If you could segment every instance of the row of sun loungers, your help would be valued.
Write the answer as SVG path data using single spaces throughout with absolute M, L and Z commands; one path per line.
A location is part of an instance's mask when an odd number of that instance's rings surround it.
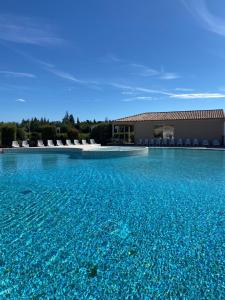
M 66 140 L 66 144 L 64 145 L 61 140 L 56 140 L 56 146 L 53 141 L 54 140 L 47 140 L 47 146 L 50 147 L 54 147 L 59 146 L 57 147 L 69 146 L 84 145 L 99 145 L 100 147 L 100 144 L 96 144 L 95 140 L 94 139 L 90 139 L 90 144 L 85 140 L 82 140 L 80 144 L 79 140 L 74 140 L 74 143 L 70 142 L 72 141 L 68 139 Z M 12 147 L 15 148 L 19 148 L 20 146 L 20 145 L 17 140 L 12 142 Z M 45 145 L 43 142 L 43 140 L 38 140 L 37 143 L 37 147 L 45 147 Z M 22 147 L 27 148 L 31 147 L 30 146 L 28 142 L 29 141 L 22 141 Z
M 200 141 L 196 138 L 192 140 L 189 138 L 188 138 L 184 140 L 180 138 L 176 140 L 174 139 L 161 139 L 157 138 L 155 139 L 143 139 L 145 140 L 140 139 L 138 143 L 138 145 L 153 146 L 195 146 L 195 147 L 200 146 L 206 147 L 211 146 L 217 147 L 221 146 L 221 143 L 216 139 L 214 139 L 211 143 L 206 139 L 202 139 L 204 140 Z

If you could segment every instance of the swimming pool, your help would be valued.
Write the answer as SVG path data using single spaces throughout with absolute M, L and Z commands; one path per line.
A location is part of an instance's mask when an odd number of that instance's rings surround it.
M 225 211 L 225 151 L 169 149 L 150 149 L 149 155 L 142 155 L 102 159 L 74 159 L 70 155 L 57 153 L 7 154 L 0 154 L 0 299 L 77 299 L 225 299 L 224 281 Z

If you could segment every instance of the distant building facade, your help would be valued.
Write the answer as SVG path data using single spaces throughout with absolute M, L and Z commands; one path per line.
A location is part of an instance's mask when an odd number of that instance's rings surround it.
M 113 121 L 113 133 L 112 131 L 113 139 L 129 143 L 137 143 L 141 139 L 150 139 L 155 138 L 170 139 L 174 138 L 175 139 L 199 139 L 200 141 L 206 139 L 210 141 L 216 139 L 222 144 L 224 143 L 225 127 L 225 115 L 223 109 L 218 109 L 214 110 L 200 110 L 186 111 L 164 112 L 150 112 L 122 118 Z

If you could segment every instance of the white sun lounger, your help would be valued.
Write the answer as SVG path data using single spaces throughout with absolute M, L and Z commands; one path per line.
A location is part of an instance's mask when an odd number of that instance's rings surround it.
M 212 141 L 212 145 L 215 147 L 220 146 L 220 144 L 219 140 L 215 139 Z
M 80 144 L 79 140 L 74 140 L 74 145 L 80 145 Z
M 86 140 L 82 140 L 82 145 L 88 145 L 87 141 Z
M 70 141 L 72 140 L 67 139 L 66 141 L 66 145 L 69 146 L 73 146 L 72 142 Z
M 26 141 L 22 141 L 22 147 L 27 148 L 29 148 L 30 147 L 27 141 L 25 140 Z
M 199 142 L 197 138 L 196 137 L 193 141 L 193 146 L 199 146 Z
M 204 139 L 202 142 L 202 146 L 206 147 L 209 146 L 209 143 L 207 139 Z
M 47 146 L 50 147 L 55 147 L 55 146 L 52 140 L 47 140 Z
M 190 138 L 187 138 L 185 141 L 185 146 L 191 146 L 191 142 Z
M 45 144 L 44 146 L 43 140 L 38 140 L 37 143 L 37 147 L 45 147 Z
M 96 144 L 95 140 L 94 139 L 90 139 L 90 144 Z
M 101 144 L 97 144 L 94 139 L 90 139 L 90 145 L 97 146 L 101 146 Z
M 19 141 L 12 141 L 12 147 L 15 148 L 19 148 L 20 146 L 18 142 Z
M 56 140 L 56 145 L 59 146 L 64 146 L 61 140 Z

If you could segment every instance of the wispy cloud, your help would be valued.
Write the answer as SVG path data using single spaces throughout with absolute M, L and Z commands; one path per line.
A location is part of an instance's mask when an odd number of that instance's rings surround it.
M 76 77 L 72 74 L 68 72 L 66 72 L 62 70 L 57 69 L 53 66 L 49 67 L 44 67 L 45 70 L 49 72 L 62 79 L 67 80 L 74 83 L 78 84 L 83 85 L 88 88 L 96 90 L 101 91 L 102 89 L 101 85 L 96 81 L 92 80 L 86 80 L 80 79 Z
M 31 73 L 18 72 L 8 71 L 0 71 L 0 76 L 1 74 L 5 76 L 10 77 L 23 78 L 21 77 L 30 78 L 36 78 L 36 75 L 35 75 Z
M 176 73 L 169 73 L 165 72 L 163 73 L 159 76 L 160 79 L 167 80 L 173 80 L 181 77 Z
M 122 91 L 121 94 L 124 95 L 131 95 L 135 94 L 135 91 Z
M 60 70 L 58 70 L 54 68 L 47 68 L 48 71 L 57 76 L 63 79 L 64 79 L 75 82 L 76 83 L 84 83 L 86 82 L 77 78 L 71 74 Z
M 114 63 L 124 62 L 124 60 L 120 58 L 116 55 L 112 53 L 110 53 L 106 55 L 105 56 L 100 58 L 100 61 L 104 63 L 105 63 L 116 62 Z
M 176 90 L 174 91 L 185 92 L 190 92 L 195 90 L 191 88 L 186 88 L 178 87 L 174 89 Z
M 212 99 L 221 98 L 225 98 L 225 94 L 219 93 L 187 93 L 183 94 L 174 94 L 170 95 L 170 98 L 187 99 Z
M 17 43 L 37 45 L 38 46 L 54 46 L 63 44 L 64 40 L 57 35 L 56 34 L 52 26 L 48 24 L 44 24 L 42 20 L 36 20 L 26 17 L 19 16 L 15 15 L 10 15 L 0 14 L 0 40 Z
M 111 86 L 121 90 L 124 92 L 125 91 L 137 92 L 148 93 L 157 94 L 166 95 L 168 96 L 173 95 L 172 94 L 166 91 L 162 90 L 151 89 L 143 87 L 135 86 L 131 86 L 118 83 L 112 82 L 108 84 L 111 85 Z
M 136 73 L 141 76 L 146 77 L 156 76 L 160 74 L 160 72 L 159 71 L 152 68 L 150 68 L 142 64 L 132 63 L 131 62 L 130 67 L 131 67 L 135 69 L 136 69 Z
M 216 16 L 210 12 L 208 8 L 205 0 L 181 0 L 182 2 L 189 11 L 196 19 L 203 28 L 219 35 L 225 36 L 225 20 Z
M 164 68 L 161 68 L 161 70 L 156 70 L 158 69 L 151 68 L 142 64 L 132 63 L 130 63 L 129 66 L 133 68 L 136 71 L 132 73 L 134 74 L 145 77 L 152 77 L 164 80 L 173 80 L 181 77 L 180 76 L 176 73 L 172 72 L 168 72 L 164 71 Z
M 16 102 L 21 102 L 22 103 L 26 102 L 26 100 L 21 98 L 16 99 Z
M 97 90 L 102 90 L 101 86 L 99 85 L 97 81 L 87 80 L 85 80 L 78 78 L 73 74 L 72 74 L 69 72 L 59 69 L 53 64 L 49 62 L 44 61 L 40 59 L 38 59 L 26 53 L 22 52 L 19 53 L 34 63 L 40 66 L 43 70 L 52 74 L 64 80 L 67 80 L 74 83 L 84 85 L 88 87 L 89 88 Z M 71 91 L 71 86 L 70 89 Z
M 153 98 L 146 95 L 147 94 L 155 94 L 154 98 L 155 100 L 157 96 L 164 96 L 169 98 L 180 99 L 210 99 L 225 98 L 225 93 L 210 92 L 190 93 L 177 93 L 163 90 L 153 89 L 143 87 L 135 86 L 124 85 L 119 83 L 110 83 L 111 86 L 116 88 L 122 90 L 122 94 L 125 94 L 131 92 L 131 94 L 138 94 L 134 97 L 131 97 L 127 99 L 121 100 L 127 102 L 141 100 L 152 100 Z M 181 88 L 176 88 L 177 91 L 183 89 Z M 142 95 L 139 96 L 138 93 Z M 193 89 L 188 89 L 191 90 Z
M 163 80 L 173 80 L 181 77 L 180 75 L 174 72 L 166 72 L 163 67 L 160 69 L 153 68 L 146 65 L 134 62 L 131 62 L 121 58 L 114 54 L 109 54 L 102 58 L 101 57 L 101 62 L 108 63 L 115 63 L 121 66 L 130 72 L 131 74 L 143 77 L 152 77 Z
M 122 98 L 122 102 L 127 102 L 142 101 L 149 101 L 153 100 L 153 97 L 147 96 L 138 96 L 136 97 L 129 98 L 123 99 Z

